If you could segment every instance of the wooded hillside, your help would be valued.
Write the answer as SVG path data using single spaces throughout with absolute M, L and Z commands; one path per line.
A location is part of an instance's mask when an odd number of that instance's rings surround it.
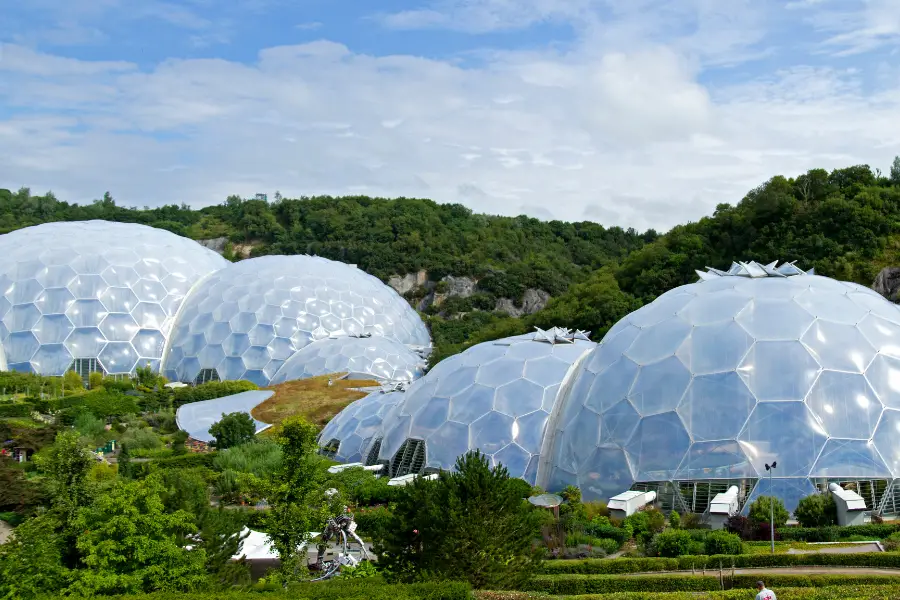
M 476 214 L 461 205 L 406 198 L 326 197 L 283 198 L 277 193 L 273 202 L 231 196 L 221 205 L 194 210 L 186 204 L 141 209 L 119 206 L 109 193 L 90 205 L 81 206 L 58 200 L 52 193 L 33 195 L 25 188 L 15 192 L 0 189 L 0 233 L 45 222 L 92 219 L 142 223 L 200 240 L 225 238 L 223 253 L 232 260 L 258 255 L 308 253 L 352 263 L 386 281 L 392 276 L 414 273 L 426 281 L 405 295 L 425 310 L 437 347 L 436 360 L 471 343 L 553 324 L 592 330 L 596 340 L 620 317 L 670 288 L 697 280 L 694 270 L 710 266 L 727 268 L 733 260 L 794 261 L 821 274 L 870 286 L 881 268 L 900 263 L 900 162 L 897 158 L 888 178 L 863 164 L 833 171 L 815 169 L 794 179 L 777 176 L 752 190 L 736 205 L 721 203 L 710 217 L 676 227 L 663 235 L 586 222 L 542 221 L 524 216 L 511 218 Z M 503 298 L 519 305 L 528 289 L 549 293 L 551 300 L 533 314 L 513 318 L 497 310 Z M 465 294 L 455 296 L 447 290 L 447 275 L 472 283 Z M 419 302 L 428 293 L 431 301 Z

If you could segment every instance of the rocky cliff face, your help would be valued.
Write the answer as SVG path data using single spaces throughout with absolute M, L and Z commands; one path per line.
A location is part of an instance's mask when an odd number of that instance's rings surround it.
M 216 252 L 221 255 L 224 255 L 226 245 L 228 242 L 227 238 L 222 237 L 203 240 L 197 240 L 197 243 Z M 248 258 L 253 250 L 254 245 L 250 243 L 246 244 L 233 244 L 233 252 L 235 256 L 242 258 Z
M 900 267 L 886 267 L 880 271 L 871 287 L 877 292 L 892 302 L 898 302 L 898 292 L 900 292 Z
M 438 308 L 451 298 L 468 298 L 478 293 L 478 280 L 470 277 L 447 275 L 437 282 L 430 281 L 427 272 L 423 270 L 416 273 L 410 273 L 402 276 L 396 275 L 389 278 L 388 284 L 411 303 L 418 311 L 424 311 L 432 307 Z M 509 298 L 497 298 L 494 310 L 505 312 L 511 316 L 518 317 L 533 314 L 545 307 L 551 296 L 547 292 L 537 289 L 527 289 L 524 294 L 521 303 Z

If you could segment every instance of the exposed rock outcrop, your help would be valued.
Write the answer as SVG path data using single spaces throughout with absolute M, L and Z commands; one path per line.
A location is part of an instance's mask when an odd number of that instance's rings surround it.
M 505 312 L 511 316 L 516 317 L 533 314 L 544 308 L 551 297 L 550 294 L 543 290 L 529 288 L 525 292 L 523 296 L 522 304 L 519 308 L 510 298 L 499 298 L 496 303 L 495 310 Z
M 220 254 L 220 255 L 224 253 L 225 248 L 227 241 L 228 241 L 226 237 L 221 237 L 217 238 L 202 240 L 196 240 L 199 244 Z
M 404 295 L 413 290 L 420 287 L 427 287 L 428 283 L 428 274 L 426 270 L 421 270 L 416 273 L 409 273 L 403 276 L 395 275 L 390 277 L 387 284 L 392 287 L 399 295 Z
M 874 290 L 892 302 L 898 302 L 898 292 L 900 292 L 900 267 L 885 267 L 880 271 L 872 285 Z

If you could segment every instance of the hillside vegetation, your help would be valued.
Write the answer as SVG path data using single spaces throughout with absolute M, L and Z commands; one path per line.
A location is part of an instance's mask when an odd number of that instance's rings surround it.
M 900 263 L 900 160 L 896 160 L 888 178 L 862 164 L 829 172 L 818 168 L 796 178 L 776 176 L 754 189 L 735 205 L 720 203 L 710 217 L 675 227 L 663 235 L 651 230 L 643 233 L 589 222 L 542 221 L 524 216 L 511 218 L 476 214 L 461 205 L 406 198 L 326 197 L 283 198 L 277 193 L 273 202 L 231 196 L 221 205 L 194 210 L 184 204 L 142 209 L 120 207 L 108 193 L 91 205 L 81 206 L 60 201 L 51 193 L 35 196 L 28 189 L 0 191 L 0 233 L 49 221 L 100 219 L 147 224 L 197 239 L 227 238 L 224 254 L 232 260 L 244 256 L 234 248 L 251 249 L 249 255 L 310 253 L 355 264 L 386 281 L 390 276 L 425 271 L 431 289 L 440 289 L 439 280 L 447 275 L 470 277 L 477 282 L 472 295 L 447 298 L 438 310 L 425 311 L 436 345 L 435 360 L 473 343 L 553 324 L 591 330 L 597 340 L 620 317 L 671 288 L 697 280 L 694 270 L 710 266 L 727 268 L 733 260 L 790 261 L 821 274 L 870 286 L 881 267 Z M 527 288 L 548 292 L 553 298 L 535 314 L 515 318 L 495 310 L 498 298 L 520 301 Z M 406 294 L 414 300 L 422 295 L 420 290 Z

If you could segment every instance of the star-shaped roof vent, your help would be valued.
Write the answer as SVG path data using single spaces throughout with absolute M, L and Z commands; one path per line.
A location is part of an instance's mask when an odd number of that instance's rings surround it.
M 702 281 L 717 279 L 721 277 L 738 277 L 753 278 L 776 277 L 780 278 L 805 275 L 815 275 L 814 269 L 804 271 L 795 265 L 796 260 L 779 266 L 777 261 L 764 265 L 753 261 L 748 262 L 733 262 L 730 268 L 726 271 L 708 267 L 706 272 L 698 270 L 696 272 Z

